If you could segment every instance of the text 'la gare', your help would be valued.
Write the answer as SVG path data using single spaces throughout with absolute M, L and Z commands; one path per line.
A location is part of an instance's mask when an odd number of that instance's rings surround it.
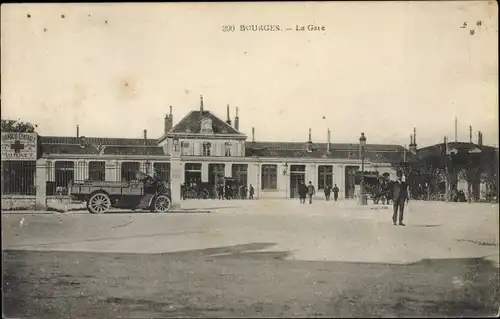
M 326 30 L 325 26 L 309 25 L 306 27 L 307 26 L 302 26 L 296 25 L 296 31 L 324 31 Z

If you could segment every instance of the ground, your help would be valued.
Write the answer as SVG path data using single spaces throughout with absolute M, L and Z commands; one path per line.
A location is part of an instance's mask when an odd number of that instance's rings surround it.
M 116 212 L 104 215 L 92 215 L 85 212 L 45 214 L 23 212 L 2 213 L 2 224 L 4 315 L 12 317 L 60 318 L 90 317 L 94 318 L 195 317 L 345 317 L 476 316 L 497 314 L 499 307 L 499 234 L 498 205 L 483 204 L 410 202 L 405 216 L 406 227 L 392 225 L 391 210 L 383 206 L 358 206 L 352 201 L 331 202 L 317 201 L 311 205 L 284 200 L 232 201 L 193 201 L 183 202 L 186 212 L 167 214 Z

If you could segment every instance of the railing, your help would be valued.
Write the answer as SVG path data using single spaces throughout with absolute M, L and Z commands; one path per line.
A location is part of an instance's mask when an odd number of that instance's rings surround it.
M 36 162 L 32 161 L 2 161 L 1 190 L 2 198 L 6 195 L 23 196 L 34 196 L 36 193 Z

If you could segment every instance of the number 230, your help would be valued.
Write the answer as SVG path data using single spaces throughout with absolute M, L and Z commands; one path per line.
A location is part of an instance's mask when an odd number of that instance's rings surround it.
M 222 32 L 234 32 L 235 30 L 235 26 L 233 25 L 223 25 L 222 28 Z

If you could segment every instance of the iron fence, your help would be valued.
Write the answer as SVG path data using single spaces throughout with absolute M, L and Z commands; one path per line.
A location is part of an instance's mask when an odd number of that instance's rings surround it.
M 170 178 L 170 163 L 166 162 L 150 162 L 132 161 L 108 163 L 105 161 L 55 161 L 48 164 L 45 170 L 47 173 L 47 195 L 66 195 L 68 191 L 68 183 L 75 181 L 117 181 L 138 181 L 137 172 L 143 172 L 149 175 L 157 174 L 160 179 L 169 182 Z
M 1 195 L 16 195 L 31 196 L 36 194 L 36 161 L 1 161 L 2 170 L 1 181 Z

